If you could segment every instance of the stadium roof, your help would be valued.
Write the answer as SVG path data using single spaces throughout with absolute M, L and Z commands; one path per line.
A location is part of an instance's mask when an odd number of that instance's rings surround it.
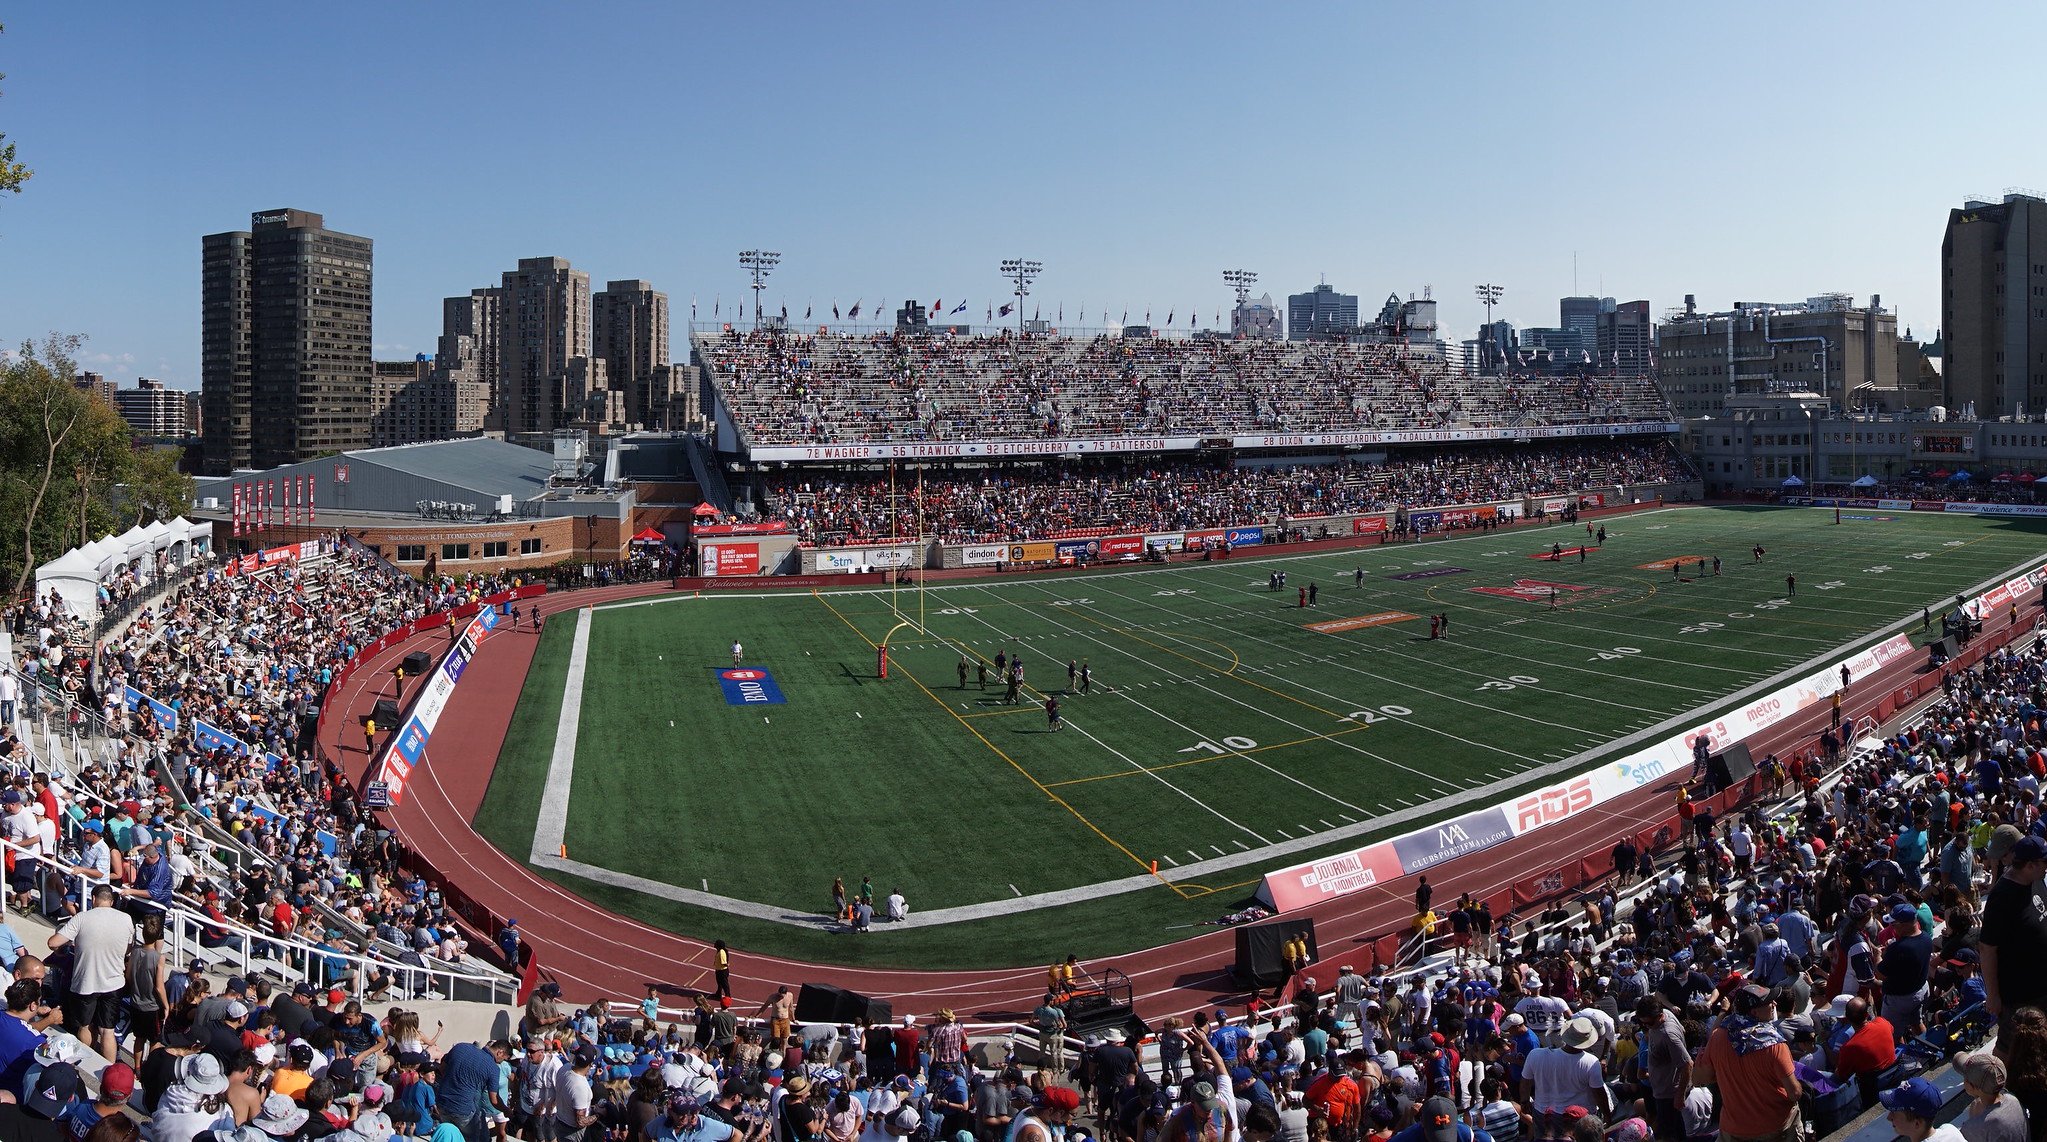
M 545 492 L 553 462 L 548 453 L 490 438 L 470 438 L 347 452 L 343 455 L 350 461 L 371 464 L 425 480 L 473 491 L 480 497 L 492 499 L 508 493 L 521 502 Z

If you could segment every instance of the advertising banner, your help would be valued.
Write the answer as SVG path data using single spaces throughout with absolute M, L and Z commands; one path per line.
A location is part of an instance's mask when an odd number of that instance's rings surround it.
M 1589 493 L 1578 496 L 1578 503 L 1581 508 L 1596 508 L 1604 506 L 1605 498 L 1603 494 L 1597 493 Z
M 1187 533 L 1181 532 L 1172 533 L 1156 533 L 1145 535 L 1144 542 L 1146 549 L 1162 549 L 1169 552 L 1176 552 L 1185 549 L 1187 542 Z
M 134 687 L 130 686 L 124 690 L 124 707 L 132 711 L 139 705 L 146 706 L 152 716 L 166 734 L 176 734 L 178 717 L 175 711 L 168 706 L 151 698 Z
M 1992 516 L 2021 516 L 2030 517 L 2047 516 L 2047 505 L 2020 504 L 1970 503 L 1948 502 L 1940 509 L 1948 513 L 1969 514 Z
M 418 696 L 403 728 L 387 746 L 382 765 L 374 777 L 386 785 L 390 802 L 402 803 L 409 775 L 426 762 L 426 750 L 432 733 L 456 687 L 456 681 L 480 644 L 502 620 L 496 606 L 482 606 L 465 626 L 449 654 L 436 669 Z
M 1322 900 L 1351 893 L 1400 876 L 1403 872 L 1398 855 L 1390 844 L 1383 842 L 1349 852 L 1266 874 L 1260 894 L 1275 911 L 1286 911 L 1314 904 Z
M 1542 500 L 1540 506 L 1545 513 L 1562 512 L 1570 503 L 1569 499 L 1564 497 L 1549 497 Z
M 1441 518 L 1446 525 L 1466 525 L 1476 522 L 1494 519 L 1497 513 L 1491 505 L 1468 509 L 1447 510 L 1441 513 Z
M 785 698 L 769 671 L 760 667 L 743 666 L 718 670 L 718 680 L 728 705 L 773 704 L 785 704 Z
M 786 534 L 789 529 L 786 521 L 767 521 L 765 522 L 718 524 L 691 524 L 688 531 L 693 535 L 749 535 Z
M 1142 555 L 1146 548 L 1146 540 L 1140 536 L 1114 536 L 1102 538 L 1099 542 L 1099 555 L 1105 558 L 1120 558 L 1125 559 L 1136 558 Z
M 760 572 L 759 543 L 746 543 L 724 542 L 702 545 L 701 569 L 715 576 L 756 575 Z
M 1016 563 L 1054 562 L 1058 558 L 1056 548 L 1052 542 L 1035 542 L 1009 545 L 1009 562 Z
M 1879 510 L 1904 511 L 1914 509 L 1914 503 L 1910 500 L 1888 499 L 1880 499 L 1875 502 Z
M 1184 532 L 1184 545 L 1187 550 L 1198 550 L 1220 545 L 1228 534 L 1221 530 L 1204 530 Z
M 962 564 L 968 566 L 992 565 L 1005 561 L 1008 557 L 1008 546 L 996 544 L 967 546 L 962 549 Z
M 1419 531 L 1432 530 L 1440 525 L 1443 513 L 1436 511 L 1427 512 L 1408 512 L 1407 519 L 1410 529 Z
M 1376 516 L 1367 517 L 1353 517 L 1351 525 L 1353 535 L 1376 534 L 1387 531 L 1387 522 L 1384 517 Z
M 1466 814 L 1441 824 L 1396 838 L 1391 842 L 1398 856 L 1403 873 L 1418 873 L 1457 857 L 1484 849 L 1512 837 L 1514 832 L 1503 809 L 1495 807 Z
M 1091 559 L 1098 553 L 1098 543 L 1094 540 L 1070 540 L 1055 542 L 1055 551 L 1058 561 L 1064 563 L 1076 562 L 1085 559 Z
M 1225 535 L 1225 539 L 1232 547 L 1257 545 L 1264 543 L 1265 529 L 1261 527 L 1229 528 Z

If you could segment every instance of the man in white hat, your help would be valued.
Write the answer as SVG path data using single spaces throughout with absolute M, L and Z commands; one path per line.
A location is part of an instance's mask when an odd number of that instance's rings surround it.
M 198 1133 L 210 1130 L 232 1130 L 236 1123 L 223 1098 L 229 1085 L 220 1061 L 211 1054 L 199 1053 L 179 1060 L 177 1082 L 166 1090 L 149 1125 L 152 1142 L 191 1142 Z
M 1539 1048 L 1530 1054 L 1523 1070 L 1520 1093 L 1537 1115 L 1539 1125 L 1545 1121 L 1561 1122 L 1572 1107 L 1580 1107 L 1600 1115 L 1607 1111 L 1603 1069 L 1598 1057 L 1591 1052 L 1600 1039 L 1597 1027 L 1589 1019 L 1573 1018 L 1564 1027 L 1559 1037 L 1559 1045 Z

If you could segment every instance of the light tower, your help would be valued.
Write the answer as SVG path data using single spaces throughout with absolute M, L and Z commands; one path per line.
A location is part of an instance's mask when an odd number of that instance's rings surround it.
M 739 263 L 750 272 L 755 300 L 754 312 L 755 328 L 759 328 L 762 311 L 760 296 L 767 278 L 780 261 L 781 256 L 778 252 L 766 251 L 756 249 L 739 252 Z
M 1481 358 L 1480 364 L 1482 369 L 1484 354 L 1484 339 L 1492 337 L 1492 309 L 1504 294 L 1504 288 L 1493 284 L 1480 284 L 1475 287 L 1476 296 L 1484 306 L 1486 311 L 1485 328 L 1482 334 L 1480 350 Z
M 1024 309 L 1024 298 L 1030 294 L 1030 284 L 1042 270 L 1042 262 L 1019 259 L 1008 259 L 1000 262 L 1000 272 L 1014 283 L 1013 293 L 1016 299 L 1019 336 L 1023 335 L 1025 326 Z
M 1240 308 L 1246 304 L 1250 291 L 1258 276 L 1255 272 L 1239 269 L 1223 271 L 1222 275 L 1224 282 L 1234 290 L 1236 305 Z

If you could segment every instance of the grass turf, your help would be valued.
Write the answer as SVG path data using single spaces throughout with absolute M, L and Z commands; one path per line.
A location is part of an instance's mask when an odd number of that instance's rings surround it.
M 923 628 L 896 632 L 890 682 L 874 680 L 872 643 L 918 606 L 917 591 L 707 598 L 595 612 L 568 830 L 571 855 L 601 867 L 807 911 L 822 911 L 831 875 L 869 876 L 925 909 L 1093 883 L 1257 848 L 1514 776 L 1725 696 L 1939 601 L 2044 550 L 2039 524 L 1922 515 L 1832 524 L 1829 512 L 1776 509 L 1691 509 L 1611 519 L 1606 548 L 1559 564 L 1529 556 L 1584 534 L 1562 526 L 1340 552 L 1088 575 L 977 580 L 923 591 Z M 1263 869 L 1304 858 L 1272 857 L 1190 884 L 1070 905 L 1058 911 L 919 931 L 915 941 L 843 942 L 556 875 L 601 902 L 661 924 L 794 954 L 935 966 L 989 966 L 1082 947 L 1103 952 L 1164 942 L 1168 925 L 1209 918 L 1235 904 Z M 557 720 L 571 624 L 549 624 L 477 824 L 506 851 L 525 856 Z M 999 650 L 1025 654 L 1029 697 L 1067 690 L 1066 660 L 1087 658 L 1097 693 L 1063 699 L 1069 726 L 1053 734 L 1037 706 L 1000 706 L 998 688 L 958 690 L 954 665 L 962 652 L 990 659 Z M 788 705 L 728 707 L 714 679 L 735 636 L 780 683 Z M 1306 625 L 1398 611 L 1425 617 L 1325 634 Z M 1496 593 L 1519 579 L 1559 583 L 1559 606 Z M 1721 576 L 1640 565 L 1720 553 Z M 1426 615 L 1450 614 L 1452 638 L 1428 641 Z M 1310 580 L 1321 588 L 1317 607 L 1293 605 Z M 1284 594 L 1265 589 L 1273 569 L 1290 574 Z

